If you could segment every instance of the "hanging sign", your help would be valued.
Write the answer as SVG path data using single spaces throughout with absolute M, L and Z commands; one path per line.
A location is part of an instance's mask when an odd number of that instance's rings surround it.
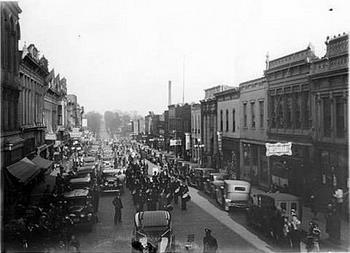
M 185 146 L 186 150 L 190 150 L 190 134 L 189 133 L 185 133 Z
M 170 140 L 170 146 L 177 146 L 181 145 L 181 140 Z
M 292 154 L 292 149 L 291 151 L 292 145 L 291 141 L 286 143 L 277 143 L 273 144 L 271 143 L 267 143 L 265 144 L 266 148 L 266 156 L 270 156 L 274 155 L 278 156 L 287 155 L 291 156 Z

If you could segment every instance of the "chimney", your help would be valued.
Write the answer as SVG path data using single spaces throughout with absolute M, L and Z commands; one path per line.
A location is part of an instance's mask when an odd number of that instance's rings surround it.
M 171 82 L 169 79 L 168 86 L 168 106 L 172 104 L 171 101 Z

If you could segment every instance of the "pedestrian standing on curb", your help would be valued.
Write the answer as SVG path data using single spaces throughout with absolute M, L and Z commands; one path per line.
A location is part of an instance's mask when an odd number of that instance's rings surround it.
M 73 235 L 72 234 L 71 239 L 69 243 L 69 252 L 70 252 L 74 253 L 72 252 L 79 253 L 80 251 L 80 244 L 79 240 L 76 239 L 75 235 Z
M 318 214 L 316 207 L 315 199 L 315 195 L 313 194 L 311 194 L 310 197 L 310 208 L 313 215 L 314 220 L 317 216 L 317 212 Z
M 118 191 L 117 194 L 113 201 L 113 204 L 115 208 L 114 223 L 116 226 L 117 222 L 121 222 L 122 221 L 121 219 L 122 213 L 121 208 L 122 210 L 123 206 L 122 202 L 120 198 L 120 194 Z
M 343 190 L 341 188 L 337 188 L 339 189 L 336 189 L 333 195 L 333 196 L 336 200 L 336 208 L 337 214 L 341 215 L 342 213 L 343 197 L 344 193 L 343 195 Z
M 211 230 L 207 228 L 205 230 L 205 235 L 203 239 L 203 253 L 216 253 L 216 252 L 218 248 L 218 244 L 216 238 L 214 238 L 211 234 Z

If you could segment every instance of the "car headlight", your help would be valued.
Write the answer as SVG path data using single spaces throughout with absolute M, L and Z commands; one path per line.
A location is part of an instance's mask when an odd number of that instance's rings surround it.
M 83 218 L 86 216 L 83 214 L 81 214 L 80 217 Z
M 88 213 L 87 217 L 88 215 L 88 217 L 92 217 L 92 213 Z
M 105 186 L 109 185 L 108 184 L 108 182 L 105 182 Z

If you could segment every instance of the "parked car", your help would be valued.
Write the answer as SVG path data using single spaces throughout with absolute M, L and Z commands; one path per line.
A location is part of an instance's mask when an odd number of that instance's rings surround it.
M 94 165 L 90 165 L 88 166 L 78 167 L 76 174 L 76 177 L 84 177 L 88 175 L 86 174 L 90 174 L 91 177 L 95 177 L 96 176 L 96 172 L 95 167 Z
M 88 156 L 83 158 L 83 162 L 84 166 L 88 166 L 96 164 L 95 163 L 95 157 L 91 156 Z
M 64 198 L 67 202 L 68 215 L 71 219 L 76 227 L 81 226 L 86 228 L 91 231 L 94 224 L 97 220 L 94 211 L 92 197 L 88 189 L 75 189 L 71 191 L 64 193 Z
M 247 208 L 249 205 L 250 194 L 251 186 L 249 182 L 242 180 L 224 180 L 223 187 L 222 185 L 218 191 L 216 191 L 217 195 L 216 199 L 219 204 L 223 207 L 225 211 L 230 211 L 228 210 L 232 207 L 241 208 Z
M 79 177 L 73 178 L 69 180 L 69 186 L 73 189 L 77 189 L 92 188 L 92 182 L 90 174 L 88 174 L 83 177 Z
M 271 228 L 271 224 L 269 224 L 274 214 L 274 210 L 279 209 L 288 220 L 292 220 L 292 208 L 300 220 L 302 216 L 302 207 L 300 198 L 291 194 L 285 193 L 279 193 L 257 193 L 251 194 L 251 202 L 248 208 L 247 215 L 247 220 L 249 225 L 254 226 L 261 229 L 265 229 L 266 227 Z
M 102 182 L 100 186 L 102 192 L 115 192 L 120 191 L 122 194 L 124 191 L 123 182 L 119 177 L 120 173 L 121 175 L 121 170 L 119 169 L 104 169 L 102 172 Z
M 225 180 L 229 179 L 229 175 L 226 173 L 210 173 L 209 177 L 206 180 L 206 182 L 204 182 L 204 192 L 210 196 L 214 197 L 215 199 L 216 193 L 216 189 L 219 182 L 219 181 L 223 182 Z
M 188 182 L 189 185 L 192 186 L 196 187 L 197 189 L 202 190 L 204 189 L 204 182 L 206 182 L 210 177 L 210 173 L 214 173 L 212 172 L 216 171 L 212 168 L 194 168 L 187 178 Z
M 136 213 L 134 217 L 134 222 L 135 226 L 133 232 L 132 241 L 132 245 L 138 245 L 142 247 L 142 252 L 157 252 L 161 253 L 170 252 L 174 252 L 175 248 L 175 236 L 172 229 L 171 214 L 167 211 L 145 211 Z M 132 248 L 132 253 L 141 252 L 132 247 Z

